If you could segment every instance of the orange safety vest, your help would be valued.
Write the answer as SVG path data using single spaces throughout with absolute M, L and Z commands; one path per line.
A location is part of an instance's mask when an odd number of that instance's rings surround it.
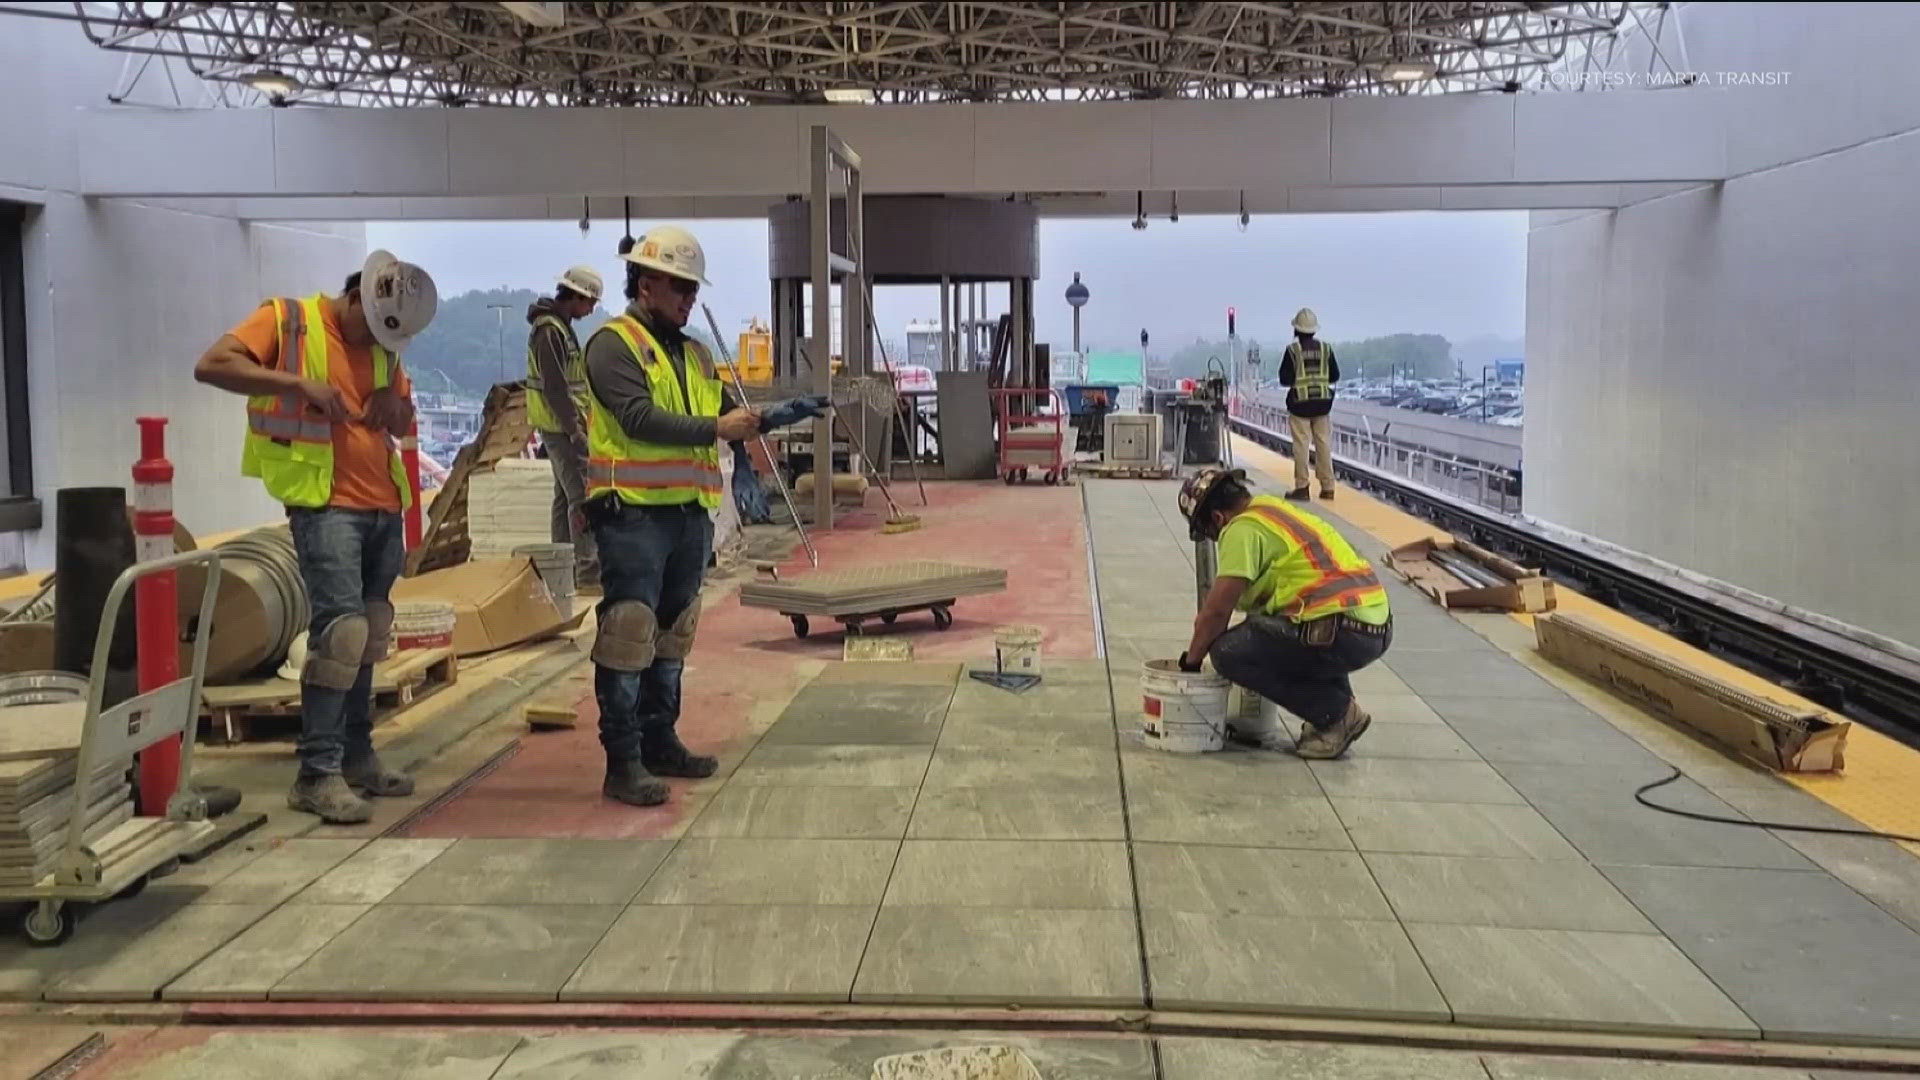
M 1267 566 L 1249 588 L 1245 607 L 1302 622 L 1386 601 L 1387 593 L 1368 563 L 1330 525 L 1271 496 L 1257 496 L 1246 510 L 1229 522 L 1228 528 L 1244 523 L 1264 530 L 1285 542 L 1290 552 Z

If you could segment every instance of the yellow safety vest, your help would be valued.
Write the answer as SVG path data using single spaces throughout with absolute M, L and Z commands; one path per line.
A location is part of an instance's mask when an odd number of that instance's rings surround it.
M 1329 351 L 1325 344 L 1316 340 L 1313 351 L 1309 354 L 1303 349 L 1297 339 L 1288 345 L 1287 354 L 1293 364 L 1295 375 L 1294 389 L 1297 401 L 1325 400 L 1332 396 L 1327 359 Z
M 248 433 L 243 446 L 242 475 L 260 478 L 272 497 L 288 507 L 319 508 L 330 504 L 333 487 L 334 453 L 331 422 L 309 406 L 298 392 L 290 390 L 278 395 L 250 395 L 247 406 Z M 279 369 L 322 383 L 327 383 L 330 358 L 321 305 L 328 300 L 324 293 L 297 300 L 278 298 L 271 300 L 277 314 Z M 375 390 L 388 388 L 400 360 L 379 345 L 373 344 Z M 402 460 L 389 439 L 389 470 L 403 511 L 411 505 L 411 492 Z
M 717 507 L 723 489 L 716 445 L 686 446 L 648 443 L 630 438 L 614 415 L 589 387 L 589 438 L 588 499 L 613 491 L 628 504 L 654 506 L 680 505 L 696 501 L 706 509 Z M 608 321 L 596 333 L 616 333 L 647 376 L 654 406 L 679 415 L 717 418 L 723 393 L 710 359 L 689 340 L 683 352 L 686 395 L 663 348 L 643 324 L 624 313 Z
M 526 377 L 528 417 L 538 431 L 555 433 L 562 432 L 561 425 L 548 404 L 533 342 L 542 326 L 550 324 L 561 333 L 567 344 L 567 354 L 562 363 L 562 369 L 568 384 L 568 391 L 579 415 L 585 416 L 589 409 L 587 383 L 583 354 L 570 326 L 554 315 L 541 315 L 535 319 L 529 338 Z
M 1336 531 L 1324 522 L 1271 496 L 1256 496 L 1246 510 L 1229 522 L 1229 528 L 1245 523 L 1265 530 L 1284 541 L 1290 554 L 1271 563 L 1249 587 L 1247 608 L 1303 622 L 1384 601 L 1388 595 L 1369 565 Z

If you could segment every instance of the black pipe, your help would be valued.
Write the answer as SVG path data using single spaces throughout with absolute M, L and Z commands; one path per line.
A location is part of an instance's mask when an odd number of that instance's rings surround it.
M 56 494 L 55 547 L 57 594 L 54 617 L 54 668 L 90 677 L 93 654 L 108 592 L 121 573 L 135 563 L 135 541 L 127 511 L 125 489 L 117 487 L 59 489 Z M 109 650 L 103 707 L 111 707 L 137 693 L 137 644 L 132 592 L 127 593 Z

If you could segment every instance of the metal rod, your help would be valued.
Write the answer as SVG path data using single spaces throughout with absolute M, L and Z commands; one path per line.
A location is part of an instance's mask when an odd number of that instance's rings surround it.
M 873 289 L 871 282 L 863 279 L 869 326 L 873 333 L 884 368 L 893 387 L 893 403 L 896 420 L 903 425 L 903 443 L 907 448 L 911 471 L 924 506 L 930 505 L 917 462 L 914 444 L 917 434 L 908 417 L 900 396 L 898 379 L 876 321 L 873 317 L 874 308 Z M 943 281 L 943 298 L 946 293 L 946 286 Z
M 779 462 L 772 450 L 764 432 L 760 432 L 755 437 L 767 459 L 776 485 L 792 517 L 812 566 L 818 569 L 819 559 L 802 521 L 794 500 L 780 472 Z M 739 372 L 709 307 L 703 302 L 701 306 L 729 375 L 744 404 L 745 387 Z

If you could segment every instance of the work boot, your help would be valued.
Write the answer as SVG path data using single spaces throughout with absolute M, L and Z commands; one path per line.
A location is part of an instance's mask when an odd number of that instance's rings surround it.
M 414 779 L 406 773 L 386 768 L 375 753 L 365 758 L 345 763 L 342 774 L 350 787 L 358 794 L 368 797 L 404 797 L 412 794 L 415 786 Z
M 1320 498 L 1325 501 L 1330 501 L 1334 499 L 1335 491 L 1332 487 L 1326 487 L 1321 489 Z
M 710 777 L 717 771 L 718 763 L 715 757 L 694 754 L 683 745 L 671 727 L 660 731 L 648 733 L 643 743 L 642 760 L 649 771 L 659 776 L 696 779 Z
M 602 792 L 607 797 L 632 805 L 645 807 L 664 804 L 670 795 L 668 785 L 652 775 L 639 759 L 630 758 L 616 759 L 609 758 Z
M 1311 493 L 1308 487 L 1303 486 L 1288 492 L 1285 497 L 1288 499 L 1296 501 L 1307 501 L 1311 498 Z
M 364 823 L 372 816 L 372 805 L 353 791 L 341 774 L 325 774 L 314 776 L 299 776 L 288 795 L 288 805 L 293 809 L 315 814 L 328 824 L 345 825 Z
M 1372 717 L 1358 707 L 1357 702 L 1351 702 L 1340 720 L 1325 728 L 1306 728 L 1296 746 L 1296 753 L 1301 758 L 1318 760 L 1335 759 L 1345 754 L 1351 745 L 1370 725 Z

